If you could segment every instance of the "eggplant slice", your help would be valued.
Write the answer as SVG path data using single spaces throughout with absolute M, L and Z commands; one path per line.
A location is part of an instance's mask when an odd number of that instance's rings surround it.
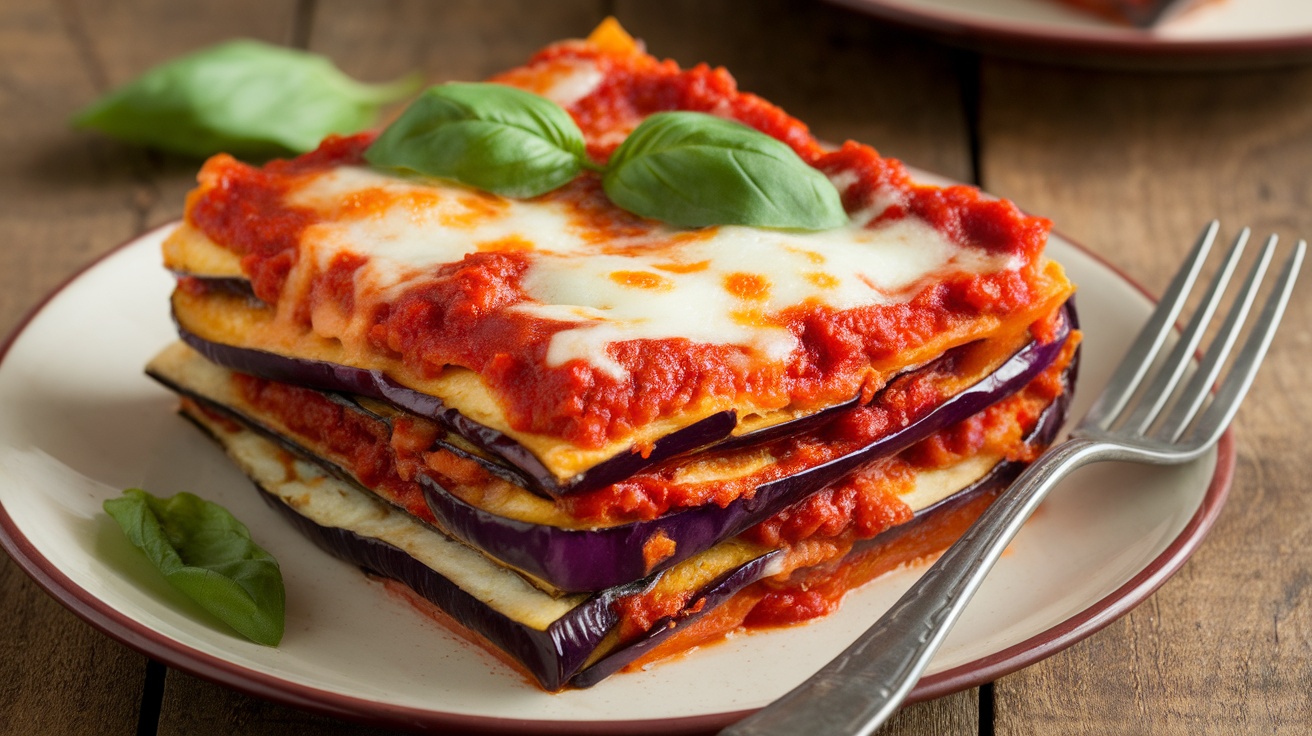
M 435 378 L 420 378 L 402 364 L 354 365 L 339 343 L 310 335 L 287 338 L 277 327 L 273 308 L 258 301 L 231 275 L 180 270 L 175 263 L 174 270 L 204 288 L 175 290 L 172 300 L 173 317 L 181 339 L 214 362 L 244 373 L 321 390 L 354 394 L 386 402 L 437 421 L 519 476 L 521 485 L 554 497 L 600 489 L 666 460 L 717 445 L 742 446 L 756 444 L 819 425 L 856 403 L 857 397 L 807 411 L 780 409 L 751 414 L 748 407 L 698 406 L 671 418 L 645 424 L 634 436 L 617 440 L 602 448 L 586 449 L 548 436 L 514 431 L 487 385 L 472 371 L 451 367 Z M 988 338 L 1001 347 L 1002 354 L 1020 349 L 1028 339 L 1028 323 L 1057 307 L 1055 303 L 1035 305 L 1030 316 Z M 183 243 L 177 247 L 208 254 L 223 250 L 184 225 L 169 241 Z M 886 384 L 899 374 L 922 366 L 904 365 L 883 377 Z
M 543 688 L 553 692 L 570 686 L 589 687 L 638 659 L 756 581 L 779 573 L 783 550 L 764 548 L 735 538 L 719 543 L 671 570 L 600 591 L 559 596 L 544 592 L 518 573 L 326 471 L 258 433 L 203 410 L 195 402 L 184 402 L 184 414 L 211 435 L 257 486 L 268 503 L 323 549 L 372 573 L 399 581 L 524 668 Z M 621 643 L 614 632 L 621 621 L 613 605 L 619 599 L 661 584 L 663 580 L 694 581 L 688 608 L 654 623 L 643 635 Z M 911 495 L 921 503 L 913 520 L 860 544 L 852 553 L 902 536 L 950 505 L 977 494 L 1003 487 L 1020 471 L 1017 464 L 1003 461 L 962 487 L 920 488 Z M 1066 412 L 1065 394 L 1044 411 L 1030 438 L 1045 442 L 1055 436 Z M 931 484 L 941 474 L 929 471 L 919 485 Z M 679 568 L 694 570 L 687 576 Z
M 1047 343 L 1031 342 L 978 382 L 946 400 L 914 422 L 828 462 L 758 485 L 753 492 L 722 506 L 713 503 L 670 512 L 651 520 L 611 524 L 583 523 L 548 513 L 511 513 L 470 504 L 429 475 L 419 475 L 430 510 L 447 533 L 557 590 L 574 592 L 606 589 L 670 568 L 718 542 L 734 536 L 876 458 L 892 455 L 1016 392 L 1052 363 L 1061 351 L 1069 331 L 1070 316 L 1055 340 Z M 327 457 L 330 453 L 291 433 L 249 405 L 231 388 L 231 373 L 180 344 L 165 350 L 148 366 L 148 373 L 176 392 L 224 409 L 240 422 L 280 441 L 304 457 L 315 458 L 339 476 L 350 477 L 350 473 Z M 370 410 L 358 402 L 336 397 L 347 409 L 386 421 L 384 405 Z M 655 539 L 674 550 L 655 562 L 644 550 Z M 518 508 L 555 510 L 548 502 L 520 497 Z M 708 463 L 718 473 L 710 477 L 728 479 L 742 471 L 737 465 L 723 471 Z

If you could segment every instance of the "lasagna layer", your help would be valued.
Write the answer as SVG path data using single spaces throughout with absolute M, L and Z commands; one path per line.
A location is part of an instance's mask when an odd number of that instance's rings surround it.
M 738 626 L 752 609 L 807 581 L 825 580 L 831 606 L 844 592 L 882 569 L 865 550 L 878 548 L 880 560 L 904 560 L 933 553 L 949 541 L 942 535 L 925 537 L 923 529 L 954 520 L 955 503 L 1003 485 L 1020 465 L 984 455 L 948 468 L 918 471 L 897 482 L 899 500 L 915 519 L 862 543 L 850 532 L 838 534 L 844 544 L 825 544 L 823 552 L 808 544 L 767 545 L 748 537 L 729 539 L 660 574 L 601 591 L 564 595 L 542 591 L 521 575 L 362 488 L 238 423 L 222 408 L 183 399 L 182 412 L 210 434 L 264 493 L 267 500 L 320 546 L 373 572 L 401 581 L 443 620 L 466 628 L 549 690 L 589 685 L 636 660 L 674 653 L 673 643 L 692 644 L 683 636 L 690 628 L 700 642 Z M 1028 443 L 1046 444 L 1060 423 L 1065 403 L 1060 400 L 1042 414 Z M 763 608 L 758 624 L 778 624 L 777 615 Z M 859 564 L 837 578 L 833 570 L 847 569 L 847 559 Z M 811 607 L 812 615 L 823 615 L 823 607 Z
M 549 690 L 590 685 L 618 669 L 685 649 L 741 626 L 776 625 L 824 615 L 849 589 L 902 562 L 935 552 L 1056 435 L 1067 408 L 1079 342 L 1062 267 L 1042 255 L 1050 224 L 967 186 L 926 186 L 866 145 L 821 146 L 797 119 L 737 87 L 726 71 L 657 61 L 610 23 L 588 40 L 555 44 L 494 81 L 540 93 L 560 105 L 579 124 L 591 160 L 600 166 L 645 117 L 667 110 L 699 111 L 741 122 L 781 141 L 835 186 L 847 216 L 846 225 L 816 232 L 725 226 L 683 229 L 631 214 L 610 203 L 595 170 L 531 200 L 505 198 L 437 179 L 370 168 L 364 158 L 374 133 L 329 138 L 307 155 L 254 167 L 220 155 L 205 163 L 181 224 L 164 245 L 165 265 L 179 276 L 170 304 L 183 342 L 166 349 L 147 370 L 182 396 L 182 412 L 214 436 L 278 511 L 331 552 L 402 584 L 439 618 L 466 628 Z
M 211 343 L 366 371 L 433 400 L 454 427 L 473 425 L 504 441 L 478 443 L 536 476 L 547 493 L 574 490 L 597 467 L 619 457 L 675 455 L 712 439 L 797 420 L 854 400 L 869 400 L 896 375 L 978 339 L 1015 344 L 1042 327 L 1072 290 L 1058 266 L 1042 258 L 1048 223 L 968 188 L 917 185 L 899 165 L 854 142 L 827 151 L 794 119 L 756 97 L 738 91 L 725 71 L 659 62 L 613 36 L 552 47 L 499 80 L 548 94 L 578 120 L 592 156 L 600 162 L 645 115 L 665 109 L 701 110 L 739 120 L 789 144 L 837 186 L 850 219 L 848 226 L 812 233 L 725 226 L 683 230 L 625 213 L 607 200 L 594 173 L 586 172 L 561 189 L 530 200 L 506 199 L 437 180 L 383 173 L 362 165 L 371 134 L 327 140 L 317 152 L 255 168 L 221 155 L 207 162 L 188 201 L 186 221 L 165 246 L 167 266 L 183 274 L 247 281 L 252 299 L 186 279 L 174 297 L 173 312 L 183 329 Z M 699 426 L 691 440 L 661 446 L 662 438 Z M 612 472 L 591 480 L 591 488 L 623 477 Z
M 176 391 L 226 409 L 246 423 L 309 456 L 322 459 L 406 511 L 556 589 L 587 590 L 616 585 L 671 567 L 710 545 L 759 524 L 865 464 L 874 463 L 916 443 L 951 441 L 960 450 L 1020 456 L 1017 442 L 1042 409 L 1061 393 L 1064 385 L 1052 379 L 1068 367 L 1074 341 L 1030 346 L 960 389 L 962 366 L 972 363 L 966 352 L 896 380 L 869 406 L 852 408 L 822 429 L 782 438 L 760 446 L 703 452 L 650 469 L 613 486 L 552 502 L 527 491 L 510 477 L 489 472 L 484 461 L 463 452 L 435 422 L 393 408 L 232 372 L 209 362 L 181 342 L 164 351 L 149 364 L 147 372 Z M 963 423 L 973 423 L 965 445 L 961 439 Z M 792 542 L 801 541 L 796 531 L 783 534 Z M 919 464 L 922 469 L 944 464 L 938 460 Z M 578 558 L 606 560 L 579 566 Z M 617 505 L 627 512 L 616 517 Z

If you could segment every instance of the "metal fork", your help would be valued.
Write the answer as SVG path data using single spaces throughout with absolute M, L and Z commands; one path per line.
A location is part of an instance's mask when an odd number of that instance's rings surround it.
M 720 733 L 733 736 L 764 736 L 768 734 L 870 734 L 890 716 L 904 700 L 997 559 L 1049 491 L 1072 470 L 1095 461 L 1124 460 L 1158 464 L 1183 463 L 1201 456 L 1216 443 L 1231 421 L 1268 348 L 1287 303 L 1307 246 L 1301 239 L 1294 248 L 1223 381 L 1212 391 L 1244 326 L 1275 252 L 1277 237 L 1269 237 L 1217 332 L 1190 376 L 1189 368 L 1240 260 L 1250 232 L 1244 228 L 1168 355 L 1158 361 L 1216 238 L 1218 222 L 1206 227 L 1188 258 L 1104 389 L 1068 440 L 1050 449 L 1030 466 L 888 612 L 844 652 L 809 679 L 766 708 Z

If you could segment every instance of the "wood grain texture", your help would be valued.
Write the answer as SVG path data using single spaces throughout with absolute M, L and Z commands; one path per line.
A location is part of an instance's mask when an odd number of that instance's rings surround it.
M 1192 734 L 1305 733 L 1312 711 L 1306 684 L 1312 680 L 1308 543 L 1312 537 L 1312 501 L 1303 478 L 1312 402 L 1303 368 L 1312 360 L 1312 295 L 1306 283 L 1296 292 L 1285 326 L 1236 423 L 1239 458 L 1229 503 L 1204 546 L 1182 572 L 1133 613 L 1075 648 L 997 682 L 997 734 Z M 986 65 L 981 90 L 981 168 L 985 186 L 1055 220 L 1058 228 L 1108 259 L 1158 294 L 1204 222 L 1218 216 L 1228 227 L 1228 238 L 1243 224 L 1289 237 L 1312 235 L 1312 211 L 1306 206 L 1312 183 L 1312 71 L 1306 68 L 1237 73 L 1151 75 L 1070 70 L 1000 62 Z
M 365 726 L 276 704 L 240 693 L 173 670 L 168 677 L 156 736 L 202 736 L 206 734 L 229 736 L 382 736 L 399 732 Z
M 0 629 L 0 733 L 13 734 L 54 735 L 83 733 L 132 734 L 136 729 L 141 690 L 146 660 L 91 629 L 40 590 L 8 557 L 0 557 L 0 615 L 6 623 Z
M 455 0 L 437 3 L 420 0 L 387 0 L 366 5 L 348 0 L 322 0 L 315 6 L 309 48 L 329 56 L 346 72 L 363 79 L 380 80 L 420 71 L 430 84 L 448 81 L 480 81 L 495 73 L 524 63 L 532 53 L 555 40 L 585 37 L 605 16 L 606 3 L 602 0 L 561 0 L 546 6 L 534 0 Z

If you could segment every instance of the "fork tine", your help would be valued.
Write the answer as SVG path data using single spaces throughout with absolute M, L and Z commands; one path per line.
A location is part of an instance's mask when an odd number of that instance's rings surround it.
M 1156 438 L 1174 442 L 1182 434 L 1207 397 L 1237 339 L 1255 300 L 1262 281 L 1273 257 L 1278 236 L 1270 235 L 1258 259 L 1251 268 L 1240 295 L 1236 300 L 1225 320 L 1190 381 L 1182 391 L 1174 406 L 1154 434 Z M 1187 362 L 1187 358 L 1193 351 L 1192 347 L 1189 353 L 1181 357 L 1181 369 Z
M 1179 383 L 1200 343 L 1221 301 L 1227 286 L 1238 265 L 1249 238 L 1250 230 L 1246 227 L 1239 234 L 1225 260 L 1223 267 L 1216 273 L 1198 309 L 1155 376 L 1144 391 L 1141 399 L 1122 426 L 1140 433 L 1145 432 L 1157 417 Z M 1268 251 L 1273 243 L 1268 242 Z
M 1108 387 L 1095 401 L 1086 416 L 1086 422 L 1105 430 L 1124 407 L 1137 388 L 1173 326 L 1212 246 L 1219 228 L 1219 221 L 1213 220 L 1204 229 L 1188 258 L 1187 265 L 1174 277 L 1165 294 L 1109 380 Z
M 1300 240 L 1282 268 L 1278 284 L 1268 298 L 1229 375 L 1216 393 L 1211 404 L 1189 433 L 1188 442 L 1192 450 L 1205 450 L 1219 438 L 1231 421 L 1254 378 L 1257 370 L 1270 345 L 1288 302 L 1306 251 L 1306 241 Z

